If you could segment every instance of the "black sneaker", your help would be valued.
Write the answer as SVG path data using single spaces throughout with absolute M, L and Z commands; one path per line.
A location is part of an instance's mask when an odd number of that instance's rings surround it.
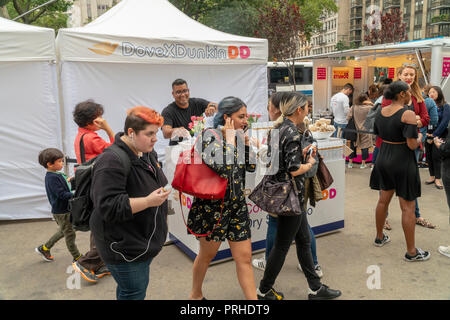
M 96 272 L 95 270 L 95 276 L 98 278 L 102 278 L 102 277 L 107 275 L 111 275 L 111 273 L 106 266 L 104 266 L 100 267 Z
M 47 261 L 51 262 L 54 261 L 54 257 L 51 255 L 50 250 L 45 250 L 43 249 L 43 245 L 40 246 L 36 248 L 35 249 L 36 252 L 41 255 L 44 260 Z
M 259 300 L 283 300 L 284 298 L 284 297 L 283 293 L 275 291 L 272 287 L 269 291 L 265 292 L 267 293 L 262 293 L 258 287 L 257 292 L 258 301 Z
M 74 261 L 72 264 L 73 267 L 75 271 L 79 272 L 84 279 L 89 282 L 95 283 L 98 281 L 98 277 L 91 271 L 83 267 L 78 261 Z
M 381 239 L 376 238 L 374 242 L 374 245 L 380 247 L 384 246 L 386 243 L 390 242 L 390 240 L 389 236 L 384 233 L 383 234 L 383 239 L 379 240 Z
M 429 259 L 431 255 L 430 254 L 428 251 L 423 251 L 422 249 L 418 248 L 416 248 L 416 255 L 412 256 L 411 256 L 407 253 L 405 254 L 404 259 L 406 261 L 410 262 L 421 261 L 425 261 Z
M 313 292 L 310 288 L 308 291 L 309 292 L 308 297 L 309 300 L 328 300 L 333 299 L 338 297 L 342 295 L 341 291 L 337 290 L 330 289 L 328 286 L 322 284 L 322 285 L 319 290 Z

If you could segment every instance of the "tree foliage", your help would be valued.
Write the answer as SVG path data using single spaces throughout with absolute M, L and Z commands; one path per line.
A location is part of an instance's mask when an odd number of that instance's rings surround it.
M 31 24 L 39 26 L 53 28 L 56 30 L 63 27 L 67 27 L 67 22 L 68 16 L 66 13 L 69 8 L 72 4 L 70 1 L 64 0 L 57 0 L 57 1 L 39 9 L 18 19 L 17 21 L 27 24 Z M 47 2 L 49 0 L 10 0 L 7 7 L 10 18 L 12 19 Z
M 371 45 L 387 43 L 400 42 L 408 40 L 408 36 L 406 30 L 406 23 L 403 22 L 402 17 L 402 13 L 397 7 L 381 15 L 381 28 L 374 27 L 370 28 L 366 25 L 365 27 L 366 35 L 364 38 L 366 44 Z

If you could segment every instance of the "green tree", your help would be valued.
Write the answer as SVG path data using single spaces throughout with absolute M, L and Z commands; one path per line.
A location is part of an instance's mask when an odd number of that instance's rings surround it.
M 8 11 L 6 7 L 7 3 L 11 2 L 9 1 L 11 0 L 0 0 L 0 17 L 8 18 L 9 20 L 9 16 Z
M 53 28 L 57 31 L 60 28 L 67 27 L 67 22 L 68 16 L 66 12 L 72 4 L 70 1 L 64 0 L 57 0 L 57 1 L 39 9 L 18 19 L 17 21 L 38 26 Z M 6 4 L 10 18 L 12 19 L 47 2 L 49 0 L 11 0 Z

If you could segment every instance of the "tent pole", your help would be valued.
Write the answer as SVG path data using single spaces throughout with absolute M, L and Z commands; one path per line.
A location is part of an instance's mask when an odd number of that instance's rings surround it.
M 415 49 L 416 56 L 422 72 L 426 85 L 430 84 L 429 83 L 426 75 L 422 64 L 422 60 L 419 56 L 418 51 L 418 49 Z

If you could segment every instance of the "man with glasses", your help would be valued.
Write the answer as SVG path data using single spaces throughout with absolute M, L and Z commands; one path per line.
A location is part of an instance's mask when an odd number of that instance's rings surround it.
M 189 138 L 191 135 L 189 131 L 189 123 L 192 122 L 191 117 L 194 116 L 198 117 L 205 113 L 206 116 L 211 116 L 217 112 L 217 104 L 200 98 L 190 98 L 189 89 L 185 80 L 181 79 L 177 79 L 172 84 L 172 94 L 175 100 L 175 101 L 170 104 L 162 111 L 162 115 L 164 118 L 164 123 L 162 130 L 165 139 L 170 139 L 169 145 L 176 145 L 184 139 L 182 138 Z

